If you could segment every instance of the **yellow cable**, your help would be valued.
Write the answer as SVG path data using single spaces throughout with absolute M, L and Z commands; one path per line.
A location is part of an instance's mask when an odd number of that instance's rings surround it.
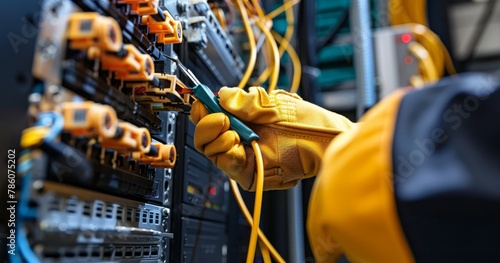
M 271 20 L 275 18 L 277 16 L 286 11 L 286 10 L 291 8 L 300 2 L 300 0 L 295 0 L 288 2 L 277 8 L 271 12 L 266 15 L 266 18 Z
M 389 0 L 388 6 L 389 10 L 389 14 L 391 14 L 391 24 L 394 25 L 398 25 L 410 23 L 414 22 L 411 18 L 408 12 L 406 5 L 404 3 L 407 1 L 403 0 Z
M 272 69 L 270 73 L 271 77 L 271 79 L 270 77 L 268 92 L 270 92 L 276 88 L 279 76 L 279 72 L 280 60 L 278 52 L 278 48 L 273 36 L 269 30 L 264 24 L 261 20 L 255 20 L 256 25 L 258 26 L 265 35 L 266 37 L 266 41 L 271 49 L 270 51 L 271 57 L 271 63 L 272 67 L 267 67 Z M 261 81 L 260 78 L 257 82 L 262 83 Z
M 411 86 L 418 89 L 419 88 L 423 87 L 425 84 L 424 79 L 423 81 L 422 76 L 418 75 L 414 75 L 416 76 L 411 76 L 409 81 Z
M 254 86 L 261 86 L 269 77 L 271 73 L 271 69 L 269 67 L 264 70 L 255 82 Z
M 293 68 L 294 69 L 290 91 L 290 92 L 295 93 L 298 91 L 300 84 L 301 76 L 302 72 L 300 59 L 298 55 L 292 45 L 288 45 L 286 50 L 292 62 Z M 279 42 L 286 41 L 280 34 L 274 31 L 272 31 L 272 33 L 275 39 Z
M 243 3 L 246 9 L 249 18 L 253 16 L 253 15 L 257 15 L 258 17 L 257 11 L 253 5 L 248 1 L 250 0 L 244 0 Z
M 426 48 L 433 60 L 440 77 L 444 75 L 444 69 L 450 74 L 457 74 L 448 51 L 438 36 L 427 28 L 426 0 L 403 1 L 404 0 L 389 0 L 389 12 L 391 15 L 391 25 L 404 25 L 409 24 L 416 36 L 416 40 Z
M 252 228 L 253 226 L 253 220 L 251 215 L 242 197 L 240 192 L 236 181 L 232 180 L 230 180 L 230 185 L 234 195 L 241 210 L 247 221 L 250 225 Z M 269 250 L 272 256 L 275 260 L 276 261 L 280 263 L 284 263 L 285 261 L 284 260 L 277 251 L 267 238 L 263 232 L 259 229 L 258 232 L 259 237 L 261 242 L 265 243 L 264 244 Z
M 273 49 L 269 38 L 266 35 L 266 45 L 261 48 L 262 53 L 266 62 L 267 66 L 263 72 L 267 73 L 266 75 L 262 74 L 258 77 L 257 81 L 250 85 L 261 86 L 268 79 L 275 67 L 274 59 L 271 59 L 271 53 Z M 249 0 L 245 0 L 244 3 L 248 13 L 253 14 L 259 17 L 253 17 L 253 21 L 257 24 L 257 21 L 261 20 L 265 20 L 265 17 L 260 17 L 257 13 L 257 8 L 252 5 Z M 263 28 L 260 24 L 259 27 L 261 29 L 261 33 L 265 33 Z
M 298 56 L 293 48 L 290 44 L 290 40 L 293 35 L 294 29 L 294 23 L 295 23 L 293 10 L 291 7 L 301 1 L 299 0 L 295 3 L 290 0 L 284 0 L 283 5 L 275 10 L 282 10 L 286 12 L 287 28 L 283 37 L 273 31 L 273 36 L 278 36 L 282 39 L 284 38 L 284 40 L 278 40 L 279 46 L 278 53 L 279 51 L 279 58 L 281 58 L 286 50 L 291 58 L 294 68 L 294 74 L 292 83 L 290 91 L 297 92 L 300 84 L 301 72 L 301 67 L 300 60 Z M 263 71 L 256 81 L 256 85 L 261 85 L 268 79 L 271 74 L 272 68 L 268 68 Z M 275 17 L 271 13 L 266 16 L 269 17 Z M 299 75 L 295 75 L 298 71 Z M 291 57 L 294 56 L 294 58 Z
M 411 22 L 420 24 L 425 25 L 427 26 L 426 5 L 426 0 L 413 0 L 411 1 L 402 1 L 401 6 L 405 11 L 400 14 L 403 16 L 407 16 L 402 19 L 407 19 L 407 23 Z
M 428 26 L 427 19 L 426 11 L 427 7 L 427 0 L 415 0 L 413 1 L 405 1 L 406 4 L 409 4 L 410 15 L 411 15 L 413 20 L 417 23 L 422 24 Z
M 245 0 L 245 4 L 249 12 L 256 10 L 252 13 L 257 13 L 258 17 L 254 19 L 255 24 L 259 27 L 261 31 L 266 37 L 267 49 L 269 57 L 270 62 L 268 66 L 264 71 L 258 78 L 255 85 L 261 85 L 271 76 L 268 87 L 268 92 L 270 92 L 275 89 L 276 89 L 279 77 L 280 61 L 279 62 L 280 57 L 278 49 L 276 42 L 272 36 L 266 24 L 267 19 L 261 6 L 257 0 L 252 0 L 252 5 L 250 5 L 249 1 Z
M 257 15 L 262 19 L 266 18 L 265 17 L 265 14 L 258 0 L 251 0 L 253 5 L 257 12 Z
M 279 55 L 273 53 L 273 49 L 271 41 L 269 40 L 267 36 L 265 36 L 266 41 L 262 48 L 262 54 L 266 63 L 266 65 L 262 73 L 266 72 L 269 73 L 265 76 L 262 76 L 263 74 L 260 75 L 254 83 L 253 85 L 256 86 L 262 86 L 263 83 L 268 80 L 271 74 L 275 69 L 275 64 L 276 66 L 275 59 L 273 59 Z M 268 85 L 269 87 L 269 82 Z
M 214 14 L 217 19 L 223 30 L 226 30 L 227 28 L 227 23 L 226 19 L 225 14 L 222 8 L 216 7 L 214 8 L 212 8 L 212 10 Z
M 294 74 L 291 87 L 291 92 L 297 92 L 300 85 L 301 69 L 300 61 L 297 54 L 290 44 L 290 40 L 293 35 L 295 21 L 292 7 L 301 0 L 294 2 L 290 0 L 284 0 L 283 5 L 274 11 L 286 12 L 287 28 L 284 36 L 284 40 L 278 41 L 279 45 L 278 53 L 280 59 L 286 50 L 289 53 L 294 67 Z M 269 92 L 275 89 L 274 81 L 272 75 L 279 77 L 279 58 L 277 63 L 271 63 L 270 67 L 266 68 L 258 78 L 255 85 L 262 85 L 269 77 L 271 74 L 271 80 L 269 86 Z M 255 22 L 257 24 L 269 40 L 271 39 L 265 31 L 263 21 Z M 256 0 L 252 0 L 255 9 L 259 12 L 258 10 L 263 10 Z M 275 54 L 274 45 L 273 43 L 270 47 L 272 51 L 269 53 Z M 266 18 L 271 18 L 276 15 L 271 13 L 266 16 Z M 276 57 L 273 57 L 272 61 L 276 61 Z M 273 36 L 277 35 L 282 38 L 279 34 L 273 34 Z
M 416 41 L 421 44 L 427 49 L 435 64 L 438 71 L 439 76 L 442 76 L 444 72 L 444 55 L 439 37 L 436 35 L 426 27 L 422 25 L 416 24 L 407 24 L 411 31 L 416 37 Z
M 416 42 L 413 42 L 409 44 L 408 48 L 411 54 L 412 53 L 419 61 L 419 67 L 423 75 L 426 82 L 426 83 L 433 82 L 439 79 L 439 75 L 434 63 L 427 50 L 420 44 Z
M 445 67 L 449 74 L 456 74 L 456 70 L 452 62 L 451 57 L 448 51 L 440 39 L 436 34 L 426 27 L 422 25 L 414 24 L 409 24 L 411 31 L 416 35 L 417 41 L 423 45 L 429 52 L 431 56 L 435 62 L 436 67 L 441 67 L 437 69 L 440 73 L 440 76 L 442 76 Z
M 264 174 L 263 159 L 261 151 L 257 141 L 252 141 L 251 145 L 255 154 L 256 164 L 256 186 L 254 206 L 253 217 L 253 222 L 251 230 L 247 256 L 246 263 L 253 263 L 254 261 L 255 254 L 257 243 L 258 234 L 260 222 L 261 209 L 262 203 L 263 192 Z
M 256 141 L 252 141 L 252 147 L 255 153 L 257 174 L 256 179 L 256 192 L 253 217 L 253 219 L 240 194 L 237 184 L 234 180 L 231 180 L 231 187 L 241 209 L 247 220 L 252 227 L 248 249 L 247 259 L 246 263 L 253 263 L 257 244 L 257 237 L 259 237 L 262 243 L 261 250 L 264 257 L 270 252 L 275 260 L 280 263 L 285 262 L 260 229 L 259 227 L 263 192 L 263 183 L 264 177 L 262 156 L 259 145 Z M 237 87 L 244 88 L 250 78 L 255 65 L 256 55 L 256 50 L 255 39 L 252 27 L 251 27 L 246 8 L 241 0 L 235 0 L 240 11 L 248 38 L 250 47 L 250 56 L 245 74 Z M 279 71 L 279 59 L 277 66 Z
M 287 26 L 284 36 L 285 37 L 283 38 L 287 40 L 282 43 L 284 44 L 280 44 L 279 50 L 280 58 L 282 57 L 290 42 L 294 32 L 294 24 L 295 22 L 293 8 L 287 8 L 285 11 Z M 284 5 L 288 2 L 291 2 L 291 0 L 284 0 L 283 6 Z
M 25 129 L 22 133 L 20 144 L 22 148 L 28 149 L 29 148 L 33 148 L 39 146 L 42 142 L 49 130 L 49 128 L 44 126 L 33 126 L 35 127 L 30 127 Z
M 254 84 L 256 86 L 260 86 L 270 77 L 271 73 L 274 69 L 272 65 L 270 65 L 261 73 L 257 79 Z M 266 45 L 269 46 L 269 44 Z
M 241 14 L 242 19 L 247 35 L 250 48 L 249 61 L 248 59 L 247 67 L 243 76 L 238 86 L 240 88 L 244 88 L 248 82 L 255 66 L 256 58 L 256 46 L 255 39 L 252 27 L 251 27 L 247 12 L 242 0 L 236 0 L 238 8 Z
M 264 263 L 271 263 L 271 259 L 270 255 L 269 250 L 265 244 L 261 241 L 260 240 L 259 245 L 263 259 Z
M 299 59 L 298 55 L 291 45 L 290 44 L 287 48 L 287 52 L 289 55 L 293 65 L 294 71 L 292 78 L 292 82 L 290 90 L 290 92 L 295 93 L 297 92 L 300 86 L 301 75 L 302 73 L 300 58 Z M 262 84 L 269 75 L 271 70 L 267 69 L 261 74 L 257 82 L 257 86 L 258 85 Z M 286 41 L 280 34 L 275 31 L 271 31 L 274 37 L 278 42 L 279 43 L 283 41 Z

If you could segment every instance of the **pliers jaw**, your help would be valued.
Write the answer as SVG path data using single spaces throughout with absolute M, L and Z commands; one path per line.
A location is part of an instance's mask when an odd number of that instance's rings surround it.
M 193 83 L 196 85 L 200 85 L 201 83 L 193 73 L 180 62 L 178 58 L 169 56 L 167 55 L 163 55 L 167 58 L 175 62 L 182 73 L 190 79 L 192 83 Z

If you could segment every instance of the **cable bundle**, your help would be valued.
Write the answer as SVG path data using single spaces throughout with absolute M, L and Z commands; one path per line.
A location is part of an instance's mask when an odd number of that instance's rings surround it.
M 244 88 L 249 85 L 261 86 L 268 80 L 268 92 L 277 88 L 280 66 L 280 60 L 286 51 L 292 62 L 294 71 L 290 91 L 296 93 L 299 89 L 301 73 L 301 64 L 298 55 L 290 43 L 292 37 L 294 32 L 294 25 L 295 21 L 294 17 L 293 6 L 301 1 L 284 0 L 283 5 L 277 8 L 269 14 L 265 14 L 258 0 L 232 0 L 233 5 L 240 13 L 248 40 L 250 53 L 245 72 L 238 86 L 240 88 Z M 254 71 L 257 55 L 260 49 L 268 62 L 268 67 L 262 72 L 254 82 L 250 83 L 250 79 Z M 286 14 L 287 28 L 283 36 L 271 29 L 272 19 L 283 12 Z M 258 50 L 254 29 L 251 25 L 256 25 L 265 38 L 267 44 Z
M 268 67 L 262 72 L 253 85 L 260 85 L 269 80 L 268 92 L 276 89 L 279 76 L 279 72 L 280 60 L 285 51 L 289 54 L 294 70 L 290 92 L 297 92 L 300 84 L 301 66 L 299 58 L 297 54 L 290 43 L 294 30 L 294 21 L 293 6 L 300 1 L 285 0 L 282 6 L 276 9 L 272 12 L 266 15 L 258 0 L 232 0 L 233 5 L 240 13 L 248 40 L 249 44 L 250 53 L 246 69 L 238 87 L 243 88 L 247 87 L 255 67 L 257 55 L 257 44 L 254 30 L 252 26 L 254 23 L 266 38 L 265 52 L 262 53 L 267 57 Z M 242 198 L 236 182 L 231 179 L 231 187 L 237 201 L 246 219 L 251 227 L 251 232 L 246 263 L 252 263 L 254 260 L 257 244 L 257 240 L 260 240 L 260 248 L 264 262 L 271 262 L 271 255 L 276 262 L 285 262 L 260 229 L 259 227 L 262 202 L 264 177 L 263 158 L 258 144 L 255 140 L 252 145 L 256 158 L 256 191 L 253 218 Z M 283 37 L 270 29 L 272 19 L 283 12 L 286 12 L 287 28 Z

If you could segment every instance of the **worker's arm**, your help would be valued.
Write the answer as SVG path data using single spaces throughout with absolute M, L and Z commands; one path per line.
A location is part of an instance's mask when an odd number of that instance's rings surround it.
M 234 88 L 222 88 L 219 93 L 221 107 L 245 123 L 260 136 L 259 143 L 263 156 L 265 173 L 264 186 L 265 190 L 289 188 L 295 186 L 300 179 L 317 175 L 322 162 L 323 154 L 332 139 L 341 133 L 349 130 L 355 125 L 344 117 L 302 100 L 298 95 L 279 90 L 268 93 L 261 87 L 250 87 L 249 92 Z M 197 124 L 194 137 L 195 145 L 198 151 L 202 152 L 233 179 L 237 181 L 244 189 L 255 190 L 254 178 L 255 168 L 254 153 L 250 147 L 243 144 L 235 131 L 229 129 L 229 119 L 222 113 L 209 114 L 204 105 L 198 102 L 194 102 L 191 112 L 192 121 Z
M 314 185 L 309 205 L 308 222 L 308 228 L 309 240 L 317 263 L 333 262 L 344 252 L 352 262 L 412 262 L 412 257 L 399 223 L 393 195 L 391 158 L 390 154 L 395 123 L 399 105 L 404 93 L 400 90 L 377 105 L 364 116 L 356 127 L 348 133 L 340 135 L 334 140 L 325 153 L 323 165 Z
M 331 262 L 343 252 L 351 262 L 488 262 L 499 261 L 500 227 L 500 197 L 499 193 L 500 175 L 500 122 L 500 80 L 497 76 L 485 74 L 465 74 L 444 79 L 426 88 L 405 93 L 400 90 L 371 109 L 356 128 L 335 138 L 326 152 L 321 171 L 316 179 L 309 206 L 308 225 L 309 240 L 317 262 Z

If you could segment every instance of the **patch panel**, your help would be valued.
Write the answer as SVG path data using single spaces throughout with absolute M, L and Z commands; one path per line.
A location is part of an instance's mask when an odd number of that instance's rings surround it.
M 45 246 L 42 254 L 45 262 L 56 262 L 93 261 L 97 260 L 126 262 L 130 261 L 151 262 L 158 262 L 160 250 L 158 245 L 148 245 L 144 246 L 138 245 L 133 246 L 110 244 L 99 246 L 63 246 L 59 245 L 55 246 Z
M 236 86 L 243 75 L 244 64 L 235 49 L 229 38 L 221 27 L 206 1 L 193 1 L 192 9 L 190 9 L 189 28 L 186 34 L 187 42 L 193 45 L 192 51 L 196 54 L 196 58 L 190 66 L 195 74 L 200 77 L 200 81 L 210 86 Z M 205 76 L 209 74 L 201 74 L 201 72 L 211 72 L 210 76 Z
M 151 262 L 159 262 L 165 260 L 169 242 L 172 237 L 170 226 L 170 210 L 164 207 L 130 200 L 81 189 L 49 181 L 44 182 L 36 181 L 32 197 L 38 215 L 36 222 L 29 222 L 28 227 L 34 231 L 33 242 L 36 252 L 40 257 L 49 262 L 59 260 L 65 261 L 89 259 L 96 260 L 108 260 L 131 259 L 140 257 Z

